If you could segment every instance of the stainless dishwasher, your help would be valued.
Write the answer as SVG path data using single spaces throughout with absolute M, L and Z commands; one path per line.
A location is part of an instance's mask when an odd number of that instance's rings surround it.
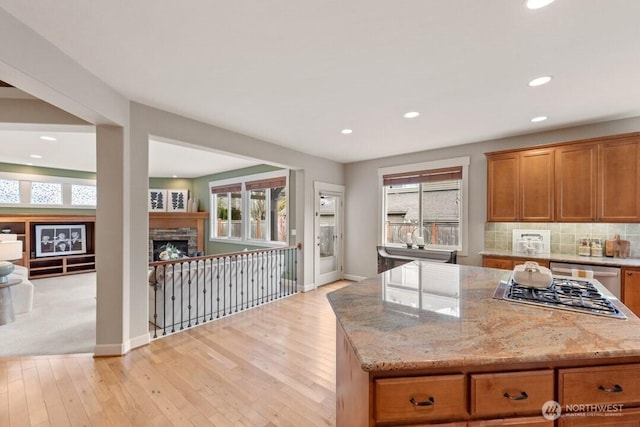
M 562 276 L 569 276 L 595 279 L 608 289 L 616 298 L 621 299 L 621 271 L 620 267 L 585 264 L 576 264 L 557 262 L 550 262 L 550 268 L 553 275 Z

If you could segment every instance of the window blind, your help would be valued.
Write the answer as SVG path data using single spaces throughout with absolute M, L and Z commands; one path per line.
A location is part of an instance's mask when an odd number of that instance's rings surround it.
M 286 177 L 282 176 L 283 177 L 277 177 L 268 179 L 252 181 L 245 182 L 245 187 L 247 191 L 262 189 L 273 188 L 278 188 L 286 186 Z
M 451 180 L 458 180 L 462 179 L 462 167 L 459 166 L 445 168 L 419 171 L 408 172 L 393 174 L 383 175 L 383 185 L 387 186 L 398 185 L 414 184 L 418 183 L 435 182 Z
M 212 187 L 211 189 L 211 193 L 214 194 L 235 193 L 240 192 L 242 188 L 241 183 L 236 183 L 238 184 L 229 184 L 220 186 Z

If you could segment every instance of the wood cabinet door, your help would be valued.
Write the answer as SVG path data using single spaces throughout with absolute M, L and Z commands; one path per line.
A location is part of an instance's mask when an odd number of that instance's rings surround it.
M 519 218 L 518 187 L 519 173 L 518 162 L 519 154 L 515 152 L 487 156 L 487 221 L 517 221 Z
M 599 210 L 598 215 L 600 221 L 622 222 L 637 222 L 640 218 L 640 137 L 631 137 L 627 139 L 600 143 L 599 148 L 598 206 Z
M 622 275 L 622 302 L 638 316 L 640 316 L 640 269 L 630 268 L 624 268 Z
M 483 256 L 483 267 L 488 268 L 493 268 L 510 270 L 514 268 L 514 263 L 512 259 Z
M 554 149 L 540 149 L 521 152 L 519 162 L 519 187 L 520 221 L 554 221 Z
M 597 181 L 597 156 L 598 152 L 596 144 L 577 144 L 558 147 L 555 152 L 555 184 L 556 188 L 555 199 L 555 220 L 561 222 L 572 222 L 593 221 L 597 219 L 596 185 Z

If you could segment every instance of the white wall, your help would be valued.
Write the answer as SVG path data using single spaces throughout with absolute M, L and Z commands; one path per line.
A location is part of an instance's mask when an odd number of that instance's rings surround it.
M 477 254 L 484 249 L 484 228 L 486 221 L 486 161 L 484 153 L 488 152 L 610 135 L 640 131 L 640 117 L 631 118 L 528 135 L 487 141 L 447 148 L 347 164 L 345 168 L 345 180 L 347 188 L 346 199 L 345 274 L 356 277 L 371 277 L 377 274 L 377 261 L 375 247 L 378 243 L 378 226 L 381 220 L 378 180 L 378 168 L 465 156 L 470 156 L 471 162 L 469 170 L 469 246 L 468 257 L 458 257 L 458 264 L 481 265 L 481 257 Z

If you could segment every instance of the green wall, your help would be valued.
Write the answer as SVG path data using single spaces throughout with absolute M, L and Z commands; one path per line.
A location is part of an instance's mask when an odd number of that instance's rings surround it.
M 171 189 L 175 190 L 182 189 L 186 189 L 190 191 L 190 197 L 193 191 L 193 179 L 179 178 L 149 178 L 149 189 Z

